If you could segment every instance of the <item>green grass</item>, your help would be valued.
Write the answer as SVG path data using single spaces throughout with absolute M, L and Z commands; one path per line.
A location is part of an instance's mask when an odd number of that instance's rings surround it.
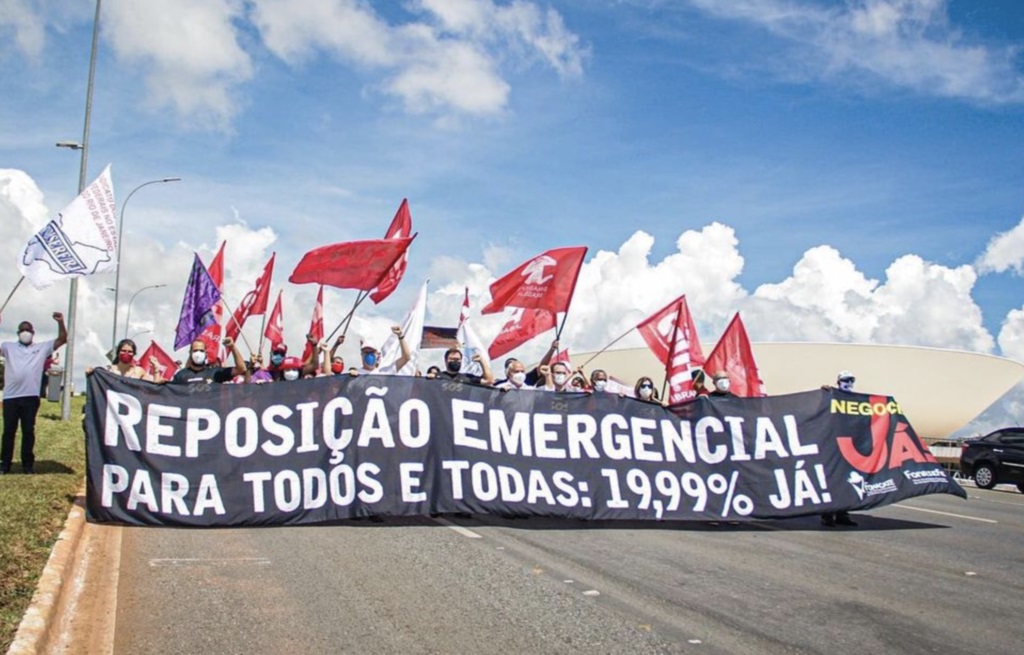
M 71 421 L 60 421 L 60 404 L 43 400 L 38 416 L 36 431 L 36 475 L 20 475 L 20 431 L 15 446 L 15 461 L 10 475 L 0 476 L 0 652 L 5 652 L 13 640 L 22 617 L 30 602 L 53 545 L 82 486 L 85 477 L 84 440 L 81 424 L 83 398 L 77 396 L 72 402 Z

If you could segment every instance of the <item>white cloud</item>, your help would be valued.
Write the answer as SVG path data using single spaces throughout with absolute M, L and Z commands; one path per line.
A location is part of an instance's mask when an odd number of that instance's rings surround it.
M 984 252 L 976 263 L 979 273 L 995 272 L 1000 273 L 1011 269 L 1018 275 L 1024 275 L 1024 217 L 1019 224 L 1009 231 L 998 234 L 990 240 Z
M 465 0 L 442 2 L 423 0 L 407 4 L 408 10 L 422 19 L 399 24 L 388 24 L 367 4 L 350 0 L 323 2 L 315 0 L 255 0 L 251 15 L 270 51 L 293 66 L 314 59 L 320 50 L 369 72 L 383 73 L 385 78 L 372 86 L 400 100 L 407 112 L 420 113 L 487 115 L 499 113 L 506 107 L 511 87 L 501 74 L 503 59 L 544 62 L 565 78 L 581 74 L 584 54 L 577 37 L 566 29 L 560 15 L 552 10 L 544 12 L 530 2 L 515 2 L 502 7 L 489 0 Z
M 158 108 L 169 107 L 180 117 L 205 128 L 226 129 L 239 110 L 238 87 L 253 76 L 253 66 L 250 57 L 241 47 L 235 22 L 242 18 L 244 5 L 240 0 L 178 0 L 172 3 L 124 1 L 105 4 L 103 33 L 121 60 L 144 69 L 151 100 Z
M 1012 310 L 1008 313 L 1001 327 L 998 339 L 1000 350 L 1006 356 L 1024 362 L 1024 308 Z
M 16 46 L 28 59 L 37 59 L 42 52 L 45 41 L 45 22 L 28 0 L 0 0 L 0 37 L 6 38 L 6 33 L 13 32 L 13 41 Z
M 985 103 L 1016 103 L 1024 101 L 1024 81 L 1018 69 L 1016 48 L 971 43 L 963 34 L 950 24 L 947 0 L 854 0 L 836 5 L 806 0 L 690 0 L 691 4 L 713 15 L 753 23 L 802 49 L 796 60 L 780 59 L 780 74 L 791 75 L 797 72 L 792 67 L 799 65 L 805 74 L 848 82 L 861 82 L 864 75 L 923 94 L 963 99 Z

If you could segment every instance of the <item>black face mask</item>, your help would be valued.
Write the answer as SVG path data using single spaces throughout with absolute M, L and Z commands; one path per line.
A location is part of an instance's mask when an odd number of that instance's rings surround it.
M 450 360 L 446 362 L 446 367 L 449 372 L 454 373 L 458 373 L 461 369 L 462 364 L 461 360 Z

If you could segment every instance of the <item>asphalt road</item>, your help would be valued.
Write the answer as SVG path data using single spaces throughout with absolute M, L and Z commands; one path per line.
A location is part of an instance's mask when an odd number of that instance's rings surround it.
M 213 530 L 123 529 L 116 601 L 114 653 L 644 653 L 1021 653 L 1024 646 L 1024 494 L 970 489 L 968 502 L 951 496 L 928 496 L 857 516 L 861 527 L 824 529 L 815 518 L 731 524 L 505 520 L 483 516 L 463 520 L 391 519 L 384 523 L 348 522 L 322 527 Z

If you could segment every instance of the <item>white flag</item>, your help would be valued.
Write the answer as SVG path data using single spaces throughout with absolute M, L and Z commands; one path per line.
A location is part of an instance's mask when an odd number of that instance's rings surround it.
M 483 357 L 487 357 L 487 348 L 470 324 L 470 312 L 468 288 L 466 288 L 463 306 L 461 311 L 457 333 L 457 338 L 463 353 L 463 358 L 460 372 L 472 375 L 483 376 L 483 369 L 481 364 L 472 360 L 473 356 L 479 354 Z
M 401 369 L 395 372 L 400 375 L 414 375 L 421 343 L 425 319 L 428 279 L 422 286 L 414 304 L 410 309 L 401 325 L 403 334 L 410 353 L 409 362 Z M 391 332 L 381 348 L 381 356 L 380 369 L 385 369 L 394 366 L 401 355 L 401 349 L 396 335 Z
M 62 280 L 115 270 L 117 266 L 117 252 L 116 207 L 109 164 L 97 179 L 87 187 L 53 220 L 29 240 L 20 257 L 17 267 L 35 288 L 42 289 Z

